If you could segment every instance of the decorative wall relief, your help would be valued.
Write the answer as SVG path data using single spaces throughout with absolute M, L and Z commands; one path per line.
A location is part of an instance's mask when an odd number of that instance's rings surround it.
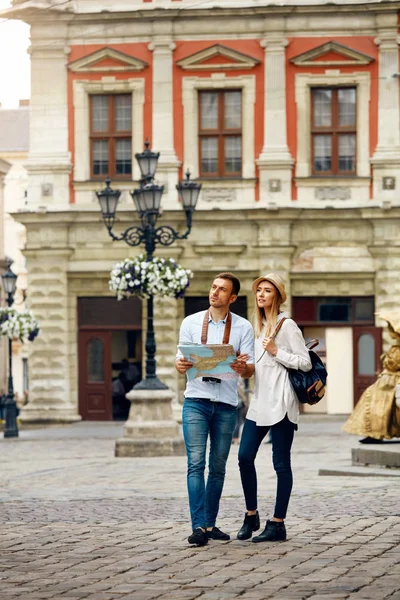
M 236 200 L 236 190 L 228 188 L 222 188 L 218 189 L 203 189 L 202 192 L 202 198 L 201 198 L 203 202 L 231 202 Z
M 314 194 L 315 198 L 321 200 L 347 200 L 351 199 L 351 188 L 339 187 L 322 187 L 320 188 L 316 188 Z

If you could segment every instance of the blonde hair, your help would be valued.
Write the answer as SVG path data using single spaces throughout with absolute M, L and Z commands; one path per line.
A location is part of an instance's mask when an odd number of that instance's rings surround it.
M 280 311 L 280 307 L 282 303 L 281 295 L 279 291 L 276 286 L 272 284 L 275 291 L 273 302 L 271 307 L 269 315 L 266 321 L 266 325 L 264 337 L 269 337 L 273 332 L 275 328 L 277 322 L 277 318 Z M 253 324 L 255 332 L 256 337 L 260 336 L 264 328 L 263 321 L 266 317 L 264 309 L 259 307 L 257 303 L 257 298 L 255 293 L 254 298 L 254 302 L 255 308 L 253 318 Z

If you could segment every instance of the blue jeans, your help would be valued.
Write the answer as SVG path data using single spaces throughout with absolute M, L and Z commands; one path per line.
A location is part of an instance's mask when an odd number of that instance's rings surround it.
M 291 423 L 286 415 L 282 421 L 272 426 L 259 426 L 253 421 L 246 419 L 243 429 L 239 451 L 239 465 L 246 506 L 248 511 L 257 509 L 257 476 L 254 462 L 260 445 L 270 429 L 271 433 L 273 465 L 277 476 L 277 488 L 274 517 L 284 519 L 286 515 L 293 484 L 293 479 L 291 465 L 291 447 L 297 425 Z
M 185 398 L 182 415 L 183 427 L 183 432 L 188 461 L 187 481 L 190 511 L 193 530 L 199 527 L 215 527 L 225 476 L 226 464 L 232 441 L 232 436 L 236 421 L 236 408 L 224 403 L 201 399 Z M 210 447 L 208 463 L 208 477 L 206 487 L 204 475 L 206 460 L 206 450 L 208 437 L 210 437 Z

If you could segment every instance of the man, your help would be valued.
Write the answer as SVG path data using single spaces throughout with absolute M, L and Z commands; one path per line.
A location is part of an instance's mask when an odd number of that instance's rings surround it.
M 226 463 L 231 446 L 233 433 L 235 426 L 238 401 L 238 378 L 223 380 L 210 377 L 202 377 L 187 382 L 182 416 L 184 438 L 188 460 L 187 484 L 193 533 L 188 538 L 188 543 L 200 546 L 207 544 L 209 539 L 220 540 L 229 540 L 230 536 L 216 527 L 216 520 L 225 477 Z M 210 307 L 208 311 L 201 311 L 185 318 L 181 324 L 179 343 L 231 344 L 237 354 L 237 358 L 230 366 L 239 375 L 248 379 L 254 372 L 254 336 L 252 327 L 247 320 L 229 311 L 229 307 L 237 298 L 240 288 L 240 281 L 231 273 L 226 272 L 218 274 L 212 284 L 209 295 Z M 185 374 L 193 364 L 179 355 L 176 360 L 176 367 L 179 373 Z M 210 449 L 208 465 L 209 474 L 206 487 L 204 478 L 206 447 L 210 437 Z

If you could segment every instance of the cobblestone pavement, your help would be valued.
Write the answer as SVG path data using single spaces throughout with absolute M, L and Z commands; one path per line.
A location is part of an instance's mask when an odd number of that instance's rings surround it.
M 202 548 L 189 547 L 186 539 L 190 531 L 186 493 L 185 457 L 129 459 L 113 457 L 115 439 L 121 435 L 123 425 L 116 423 L 81 423 L 71 426 L 21 431 L 19 439 L 0 439 L 0 600 L 19 599 L 161 600 L 224 600 L 305 599 L 400 600 L 400 479 L 389 476 L 379 477 L 318 477 L 319 468 L 350 467 L 350 448 L 357 444 L 357 438 L 341 433 L 341 419 L 308 416 L 303 418 L 293 449 L 295 484 L 287 520 L 288 542 L 275 544 L 256 544 L 236 541 L 235 536 L 245 513 L 237 465 L 237 446 L 232 446 L 218 526 L 232 534 L 231 542 L 213 542 Z M 271 515 L 275 491 L 275 478 L 271 465 L 271 446 L 264 443 L 258 457 L 260 513 L 263 520 Z

